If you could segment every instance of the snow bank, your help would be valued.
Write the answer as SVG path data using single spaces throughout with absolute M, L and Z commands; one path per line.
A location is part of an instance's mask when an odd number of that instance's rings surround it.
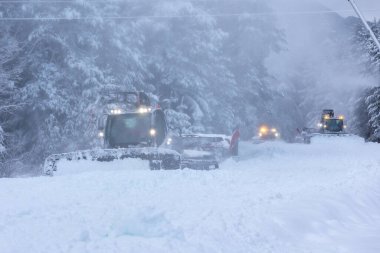
M 308 252 L 329 253 L 350 252 L 380 253 L 380 173 L 380 145 L 346 139 L 325 145 L 321 142 L 308 145 L 273 142 L 260 144 L 242 143 L 240 161 L 228 160 L 222 164 L 220 170 L 206 171 L 181 170 L 173 171 L 152 171 L 139 169 L 140 164 L 136 164 L 136 169 L 122 169 L 116 164 L 114 170 L 103 170 L 52 177 L 9 179 L 0 179 L 0 253 L 49 252 L 92 252 L 198 252 L 235 252 L 274 252 L 289 253 Z

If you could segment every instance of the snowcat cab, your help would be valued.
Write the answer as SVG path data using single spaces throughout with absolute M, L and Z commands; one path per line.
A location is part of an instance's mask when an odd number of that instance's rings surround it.
M 82 160 L 99 161 L 101 162 L 136 158 L 149 161 L 149 165 L 151 169 L 181 169 L 181 157 L 179 153 L 173 150 L 164 149 L 159 147 L 164 141 L 168 133 L 164 111 L 158 108 L 152 108 L 150 102 L 149 98 L 144 92 L 125 92 L 115 94 L 109 97 L 110 104 L 107 105 L 105 113 L 98 123 L 99 135 L 104 143 L 104 149 L 90 150 L 80 151 L 62 154 L 54 154 L 48 157 L 45 161 L 44 168 L 45 174 L 52 175 L 57 171 L 57 163 L 61 160 L 75 161 Z
M 106 109 L 105 116 L 98 122 L 99 135 L 104 141 L 104 147 L 113 149 L 118 148 L 141 147 L 159 147 L 164 141 L 168 132 L 165 114 L 161 109 L 152 107 L 148 96 L 142 92 L 123 92 L 117 94 L 113 99 Z
M 128 112 L 117 114 L 112 114 L 107 116 L 106 125 L 104 131 L 104 144 L 105 148 L 119 148 L 160 146 L 165 140 L 167 133 L 167 127 L 164 113 L 160 110 L 147 111 L 144 109 L 138 112 Z
M 318 125 L 321 133 L 342 133 L 346 127 L 344 124 L 344 117 L 345 116 L 341 115 L 337 117 L 334 116 L 334 111 L 330 109 L 326 109 L 322 111 L 321 121 Z
M 325 119 L 323 118 L 333 118 L 334 116 L 334 110 L 332 109 L 324 109 L 322 112 L 321 122 L 322 121 Z
M 327 118 L 323 121 L 321 129 L 321 132 L 326 133 L 339 133 L 343 132 L 346 126 L 344 124 L 344 117 L 342 116 L 340 116 L 336 118 L 335 117 L 331 118 Z

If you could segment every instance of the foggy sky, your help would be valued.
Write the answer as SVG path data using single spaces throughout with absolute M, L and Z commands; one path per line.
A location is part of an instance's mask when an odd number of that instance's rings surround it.
M 376 17 L 376 18 L 380 18 L 380 1 L 378 0 L 355 0 L 356 3 L 365 16 L 368 20 L 371 20 Z M 351 7 L 347 0 L 319 0 L 319 2 L 323 4 L 332 9 L 337 10 L 349 8 L 351 8 Z M 350 13 L 339 13 L 343 16 L 347 16 L 354 15 L 354 12 Z M 371 11 L 367 11 L 370 10 L 376 10 L 375 12 Z
M 274 4 L 273 8 L 278 10 L 297 11 L 303 11 L 301 10 L 309 11 L 318 10 L 309 5 L 316 2 L 326 7 L 331 10 L 349 10 L 349 12 L 337 12 L 343 16 L 356 16 L 355 12 L 352 9 L 350 3 L 346 0 L 270 0 Z M 363 13 L 367 20 L 372 20 L 375 18 L 380 19 L 380 0 L 355 0 L 359 8 Z
M 347 55 L 341 54 L 340 49 L 341 45 L 336 45 L 329 41 L 330 31 L 338 31 L 337 36 L 347 36 L 348 41 L 351 35 L 346 33 L 344 27 L 334 26 L 336 17 L 335 13 L 325 13 L 323 14 L 277 15 L 278 26 L 283 30 L 286 40 L 285 50 L 279 53 L 272 54 L 267 61 L 267 66 L 269 70 L 277 79 L 280 83 L 288 79 L 293 74 L 297 74 L 305 64 L 313 65 L 309 69 L 309 75 L 313 77 L 315 82 L 305 85 L 310 85 L 310 96 L 321 96 L 325 98 L 328 103 L 321 103 L 319 107 L 333 108 L 346 115 L 349 115 L 356 93 L 366 87 L 374 86 L 379 84 L 377 78 L 364 75 L 357 62 Z M 275 12 L 281 13 L 286 12 L 300 12 L 304 11 L 308 12 L 334 10 L 350 10 L 352 7 L 347 0 L 271 0 L 271 6 Z M 380 16 L 380 0 L 355 0 L 361 10 L 372 9 L 379 9 L 379 18 Z M 313 121 L 313 114 L 316 118 L 322 109 L 318 107 L 308 109 L 313 113 L 309 121 Z M 352 16 L 356 16 L 354 12 L 349 12 L 337 13 L 343 17 Z M 371 14 L 375 12 L 365 12 L 367 20 L 371 20 Z M 290 85 L 288 80 L 286 85 Z

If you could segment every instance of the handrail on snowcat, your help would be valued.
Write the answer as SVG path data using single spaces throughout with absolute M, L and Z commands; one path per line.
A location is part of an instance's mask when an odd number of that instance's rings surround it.
M 151 107 L 151 102 L 149 97 L 145 92 L 139 91 L 118 92 L 114 91 L 116 92 L 108 92 L 107 97 L 102 96 L 102 99 L 105 103 L 110 104 L 116 103 L 117 104 L 130 105 L 136 107 L 134 108 L 139 108 L 140 106 L 147 107 Z

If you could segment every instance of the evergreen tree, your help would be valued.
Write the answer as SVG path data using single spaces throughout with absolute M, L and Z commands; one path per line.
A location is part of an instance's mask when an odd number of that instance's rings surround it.
M 355 123 L 355 128 L 356 132 L 370 141 L 375 141 L 380 142 L 380 87 L 374 87 L 376 88 L 369 89 L 359 97 L 355 112 L 357 123 Z M 356 55 L 362 56 L 360 58 L 366 67 L 365 72 L 366 74 L 370 74 L 378 76 L 380 75 L 380 51 L 366 29 L 361 25 L 356 26 L 354 41 L 357 48 Z M 371 27 L 375 35 L 380 39 L 380 22 L 375 20 L 374 22 L 369 24 Z
M 284 99 L 273 86 L 274 81 L 267 72 L 264 63 L 267 56 L 281 44 L 281 33 L 276 29 L 274 20 L 248 16 L 223 18 L 207 15 L 229 10 L 229 6 L 217 5 L 213 2 L 173 1 L 160 0 L 156 2 L 137 2 L 132 5 L 123 1 L 101 2 L 70 2 L 57 5 L 25 4 L 15 4 L 1 10 L 3 17 L 63 17 L 57 20 L 33 20 L 29 22 L 15 21 L 0 27 L 1 32 L 0 81 L 1 106 L 16 105 L 12 114 L 1 112 L 0 121 L 3 131 L 2 138 L 11 168 L 27 171 L 39 167 L 44 158 L 50 154 L 95 147 L 97 117 L 102 114 L 108 93 L 130 90 L 143 90 L 165 109 L 171 129 L 183 132 L 211 132 L 230 133 L 236 124 L 242 124 L 246 128 L 245 137 L 252 136 L 253 128 L 261 118 L 273 118 L 276 113 L 275 101 Z M 265 9 L 265 3 L 245 3 L 248 12 Z M 126 19 L 101 18 L 122 16 L 146 17 Z M 245 6 L 237 6 L 237 11 L 242 11 Z M 179 18 L 157 18 L 167 16 Z
M 369 140 L 372 141 L 380 142 L 380 87 L 376 87 L 371 90 L 369 95 L 367 96 L 365 100 L 367 107 L 368 114 L 369 120 L 368 122 L 370 131 L 370 135 Z
M 370 74 L 379 75 L 380 71 L 380 51 L 371 37 L 367 29 L 361 24 L 359 24 L 356 29 L 356 33 L 354 39 L 355 44 L 357 47 L 358 54 L 360 58 L 366 67 L 366 72 Z M 375 20 L 375 21 L 369 24 L 375 35 L 380 40 L 380 22 Z
M 14 148 L 11 143 L 12 135 L 8 132 L 12 127 L 13 119 L 17 114 L 17 110 L 22 102 L 13 99 L 13 94 L 18 92 L 17 84 L 23 69 L 23 63 L 20 57 L 21 46 L 18 42 L 15 36 L 14 27 L 10 24 L 5 23 L 0 26 L 0 102 L 0 177 L 9 175 L 10 170 L 9 161 L 13 158 L 12 151 Z M 10 12 L 14 9 L 5 9 Z M 21 145 L 17 144 L 18 148 Z
M 367 89 L 359 95 L 357 100 L 355 102 L 354 108 L 352 113 L 353 117 L 352 124 L 350 125 L 350 129 L 353 133 L 366 139 L 367 141 L 370 136 L 371 136 L 370 132 L 369 123 L 369 118 L 366 101 L 366 96 L 367 98 L 371 91 L 371 89 Z

